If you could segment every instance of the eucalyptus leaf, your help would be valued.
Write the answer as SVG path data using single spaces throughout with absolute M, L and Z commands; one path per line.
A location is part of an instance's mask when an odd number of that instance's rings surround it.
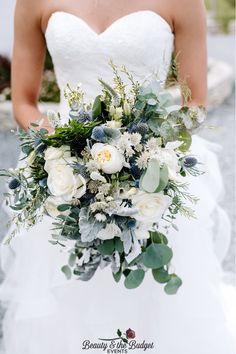
M 166 236 L 160 232 L 156 231 L 149 231 L 151 239 L 153 243 L 162 244 L 168 245 L 166 244 L 168 244 L 168 240 Z
M 145 271 L 141 269 L 136 269 L 138 270 L 132 270 L 128 275 L 125 280 L 125 287 L 129 289 L 134 289 L 140 286 L 140 285 L 143 281 L 145 276 Z
M 164 269 L 153 269 L 152 272 L 154 278 L 157 282 L 162 283 L 167 283 L 170 279 L 171 278 L 167 271 Z
M 71 267 L 73 267 L 75 265 L 76 259 L 77 257 L 75 253 L 71 253 L 69 259 L 69 261 L 68 262 Z
M 112 273 L 114 280 L 118 283 L 120 280 L 122 275 L 122 271 L 120 269 L 120 271 L 116 273 Z
M 184 152 L 188 151 L 192 143 L 192 138 L 190 133 L 186 130 L 182 130 L 179 134 L 178 136 L 178 140 L 182 141 L 183 143 L 179 148 L 180 151 Z
M 97 246 L 98 251 L 103 255 L 110 255 L 114 252 L 115 248 L 115 243 L 113 239 L 109 240 L 107 240 L 103 241 L 100 245 Z
M 171 278 L 165 286 L 164 289 L 167 294 L 172 295 L 176 294 L 178 290 L 182 284 L 182 280 L 176 275 L 175 274 L 171 275 Z
M 151 159 L 148 164 L 148 166 L 146 170 L 141 177 L 140 182 L 140 187 L 145 191 L 149 193 L 154 193 L 157 188 L 158 188 L 160 180 L 160 167 L 159 162 L 155 159 Z
M 61 270 L 65 275 L 68 280 L 72 277 L 72 275 L 71 268 L 67 265 L 66 265 L 62 267 Z
M 121 238 L 115 238 L 115 250 L 117 250 L 120 254 L 124 252 L 124 247 L 123 242 L 119 239 Z
M 168 264 L 172 258 L 173 254 L 172 250 L 166 245 L 162 244 L 154 244 L 154 243 L 149 246 L 148 247 L 143 255 L 143 259 L 144 265 L 148 268 L 156 269 Z
M 169 179 L 168 176 L 169 178 L 168 168 L 166 164 L 164 164 L 160 170 L 160 179 L 158 188 L 154 191 L 157 193 L 163 191 L 166 187 L 168 183 Z

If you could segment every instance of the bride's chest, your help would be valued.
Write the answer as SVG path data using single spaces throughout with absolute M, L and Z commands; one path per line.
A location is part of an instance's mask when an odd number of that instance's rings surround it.
M 81 60 L 99 60 L 99 56 L 112 54 L 112 56 L 129 58 L 134 61 L 138 59 L 142 61 L 156 60 L 163 58 L 171 53 L 173 48 L 173 35 L 170 27 L 166 21 L 159 15 L 151 11 L 139 11 L 125 16 L 112 23 L 105 31 L 99 34 L 94 31 L 87 23 L 77 16 L 64 12 L 56 12 L 50 17 L 46 31 L 46 35 L 47 44 L 55 62 L 61 62 L 72 61 L 76 58 L 78 63 Z

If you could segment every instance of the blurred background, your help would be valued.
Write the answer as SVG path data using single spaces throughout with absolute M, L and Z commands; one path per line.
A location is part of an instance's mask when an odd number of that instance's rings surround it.
M 207 123 L 208 127 L 199 132 L 201 136 L 221 146 L 216 148 L 225 184 L 225 192 L 222 196 L 221 204 L 228 214 L 232 222 L 231 245 L 222 263 L 227 275 L 225 279 L 226 282 L 235 283 L 235 271 L 236 267 L 235 252 L 236 246 L 235 223 L 236 216 L 235 205 L 235 137 L 235 87 L 234 83 L 235 69 L 235 0 L 206 0 L 207 11 L 209 68 L 208 72 L 209 94 L 209 111 Z M 12 113 L 10 84 L 11 78 L 10 72 L 13 37 L 13 17 L 15 0 L 0 0 L 0 147 L 0 168 L 15 167 L 19 153 L 19 149 L 17 141 L 12 130 L 16 127 Z M 53 70 L 53 65 L 49 54 L 47 54 L 40 98 L 40 109 L 46 112 L 49 107 L 56 109 L 60 96 Z M 178 102 L 179 92 L 174 83 L 176 75 L 175 65 L 173 60 L 166 85 Z M 0 208 L 0 241 L 6 232 L 6 215 Z M 0 196 L 5 189 L 4 181 L 0 179 Z

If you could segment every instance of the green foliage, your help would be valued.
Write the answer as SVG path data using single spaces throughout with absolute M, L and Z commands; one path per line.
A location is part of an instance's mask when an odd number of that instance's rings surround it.
M 158 244 L 152 243 L 154 244 L 149 245 L 144 254 L 143 259 L 144 265 L 148 268 L 155 269 L 160 268 L 169 263 L 173 255 L 173 253 L 171 249 L 167 246 L 163 244 Z
M 145 275 L 145 271 L 141 269 L 138 269 L 130 271 L 125 280 L 125 287 L 129 289 L 134 289 L 140 286 L 144 279 Z
M 43 142 L 47 145 L 57 147 L 64 145 L 70 145 L 72 149 L 76 149 L 79 153 L 86 145 L 86 139 L 90 137 L 92 132 L 93 128 L 102 122 L 96 121 L 88 122 L 84 123 L 80 123 L 79 121 L 74 120 L 70 120 L 69 125 L 65 127 L 59 127 L 55 128 L 54 134 L 47 136 L 43 138 Z
M 140 187 L 145 191 L 150 193 L 154 193 L 159 186 L 160 180 L 160 166 L 158 160 L 154 159 L 151 159 L 148 164 L 148 166 L 146 170 L 142 176 L 140 180 Z
M 98 251 L 103 255 L 110 255 L 114 252 L 115 248 L 115 243 L 114 239 L 110 239 L 112 240 L 107 240 L 102 242 L 101 244 L 97 246 Z
M 166 284 L 164 288 L 165 292 L 169 295 L 173 295 L 176 294 L 179 288 L 182 284 L 182 281 L 179 277 L 174 274 L 172 274 L 170 279 L 167 284 Z

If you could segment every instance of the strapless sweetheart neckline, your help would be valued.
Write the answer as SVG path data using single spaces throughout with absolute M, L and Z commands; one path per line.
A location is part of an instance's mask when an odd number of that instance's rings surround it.
M 90 32 L 94 34 L 94 36 L 100 37 L 107 34 L 109 31 L 117 25 L 122 23 L 122 22 L 127 20 L 132 17 L 136 16 L 145 15 L 152 16 L 156 17 L 157 20 L 159 20 L 168 27 L 171 33 L 172 33 L 172 29 L 169 23 L 160 15 L 154 11 L 150 10 L 140 10 L 138 11 L 132 12 L 123 16 L 120 17 L 111 23 L 104 31 L 100 32 L 95 31 L 84 19 L 79 16 L 66 11 L 54 11 L 49 17 L 45 31 L 45 35 L 46 37 L 51 22 L 54 17 L 60 15 L 64 15 L 73 18 L 84 25 Z

